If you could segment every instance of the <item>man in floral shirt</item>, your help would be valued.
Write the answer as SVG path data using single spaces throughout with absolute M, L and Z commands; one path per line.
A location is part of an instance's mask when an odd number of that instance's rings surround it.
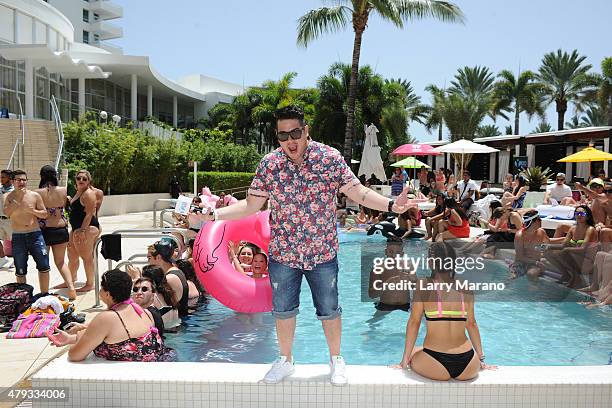
M 338 151 L 328 146 L 311 140 L 302 110 L 294 105 L 276 111 L 277 125 L 277 136 L 280 147 L 267 155 L 261 160 L 249 190 L 247 198 L 234 205 L 216 210 L 211 208 L 203 217 L 210 220 L 224 220 L 237 219 L 256 213 L 269 198 L 270 214 L 269 274 L 272 287 L 272 298 L 280 355 L 264 378 L 265 383 L 277 383 L 293 373 L 292 346 L 299 309 L 299 297 L 302 277 L 305 277 L 310 287 L 318 319 L 322 321 L 331 357 L 331 371 L 330 380 L 333 385 L 343 385 L 347 383 L 344 361 L 340 354 L 341 332 L 341 308 L 338 302 L 338 265 L 337 261 L 338 241 L 336 226 L 336 196 L 339 190 L 358 203 L 372 209 L 402 213 L 408 209 L 405 190 L 395 202 L 361 185 Z

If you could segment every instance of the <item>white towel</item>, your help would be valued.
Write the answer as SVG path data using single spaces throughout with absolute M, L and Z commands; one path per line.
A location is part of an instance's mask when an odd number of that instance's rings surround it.
M 31 307 L 33 309 L 45 309 L 50 306 L 52 307 L 56 314 L 60 314 L 64 312 L 64 308 L 63 308 L 62 304 L 56 296 L 51 295 L 47 295 L 38 299 Z

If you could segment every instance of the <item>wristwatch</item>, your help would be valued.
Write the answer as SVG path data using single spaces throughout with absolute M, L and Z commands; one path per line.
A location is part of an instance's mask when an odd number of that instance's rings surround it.
M 392 212 L 392 208 L 395 202 L 393 202 L 395 201 L 391 199 L 388 204 L 388 212 Z

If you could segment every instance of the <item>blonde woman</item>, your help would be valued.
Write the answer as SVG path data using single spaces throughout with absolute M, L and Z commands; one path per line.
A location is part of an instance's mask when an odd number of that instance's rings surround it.
M 69 218 L 72 229 L 70 236 L 70 240 L 69 261 L 72 261 L 71 256 L 71 252 L 77 255 L 76 261 L 82 258 L 86 275 L 86 282 L 84 286 L 76 289 L 77 292 L 86 292 L 94 289 L 94 264 L 93 251 L 96 240 L 100 234 L 100 226 L 96 215 L 98 198 L 95 190 L 91 188 L 92 179 L 90 173 L 86 170 L 80 170 L 75 177 L 77 192 L 70 202 L 70 211 Z M 71 268 L 73 279 L 76 280 L 76 268 Z

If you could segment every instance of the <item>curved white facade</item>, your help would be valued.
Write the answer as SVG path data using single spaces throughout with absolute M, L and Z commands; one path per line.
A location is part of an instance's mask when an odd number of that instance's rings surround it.
M 106 51 L 100 41 L 106 38 L 96 27 L 107 20 L 122 17 L 122 8 L 106 0 L 49 0 L 56 8 L 42 0 L 0 0 L 0 107 L 8 108 L 10 114 L 19 114 L 17 100 L 21 101 L 27 118 L 50 119 L 49 100 L 53 95 L 58 101 L 64 122 L 74 119 L 88 110 L 103 111 L 121 116 L 124 121 L 141 121 L 150 116 L 177 127 L 193 127 L 201 117 L 206 117 L 208 109 L 219 102 L 231 102 L 236 94 L 240 93 L 241 86 L 197 75 L 197 81 L 185 81 L 178 83 L 162 76 L 150 65 L 148 57 L 127 55 Z M 97 43 L 84 44 L 83 33 L 93 33 Z
M 0 41 L 11 44 L 46 44 L 52 51 L 64 51 L 69 50 L 71 45 L 74 41 L 74 29 L 69 19 L 53 7 L 41 0 L 0 0 Z

